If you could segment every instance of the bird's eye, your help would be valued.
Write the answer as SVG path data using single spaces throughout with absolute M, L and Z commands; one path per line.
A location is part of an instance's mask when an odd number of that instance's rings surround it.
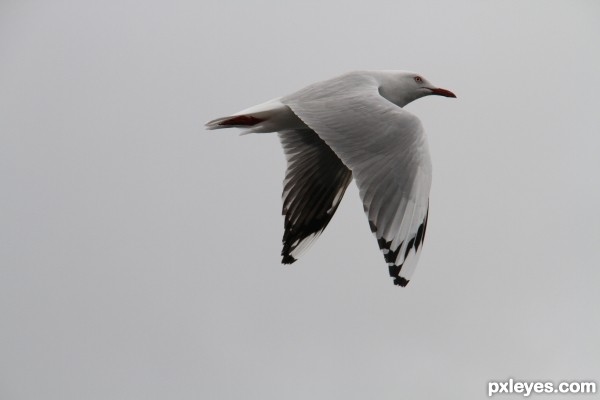
M 413 79 L 418 83 L 422 83 L 423 82 L 423 78 L 419 76 L 417 76 Z

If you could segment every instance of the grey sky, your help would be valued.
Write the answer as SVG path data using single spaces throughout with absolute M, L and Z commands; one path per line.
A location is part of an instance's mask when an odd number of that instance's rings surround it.
M 42 399 L 466 399 L 485 398 L 489 380 L 600 380 L 600 318 L 598 314 L 600 274 L 600 149 L 598 99 L 600 60 L 600 5 L 596 1 L 306 2 L 139 1 L 1 1 L 0 6 L 0 291 L 0 399 Z M 434 169 L 429 225 L 423 254 L 413 279 L 406 289 L 393 286 L 362 209 L 356 188 L 352 184 L 329 227 L 305 256 L 290 268 L 279 265 L 283 224 L 280 197 L 285 161 L 275 134 L 240 137 L 233 131 L 204 132 L 203 123 L 352 69 L 409 69 L 456 93 L 459 99 L 423 98 L 407 107 L 420 117 L 428 134 Z

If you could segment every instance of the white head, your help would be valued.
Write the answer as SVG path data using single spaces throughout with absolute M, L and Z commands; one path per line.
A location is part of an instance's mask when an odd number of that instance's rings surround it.
M 453 93 L 448 90 L 437 87 L 432 84 L 426 79 L 417 73 L 406 71 L 384 71 L 380 77 L 380 84 L 379 91 L 381 95 L 393 103 L 401 107 L 419 98 L 430 95 L 439 95 L 447 97 L 456 97 Z

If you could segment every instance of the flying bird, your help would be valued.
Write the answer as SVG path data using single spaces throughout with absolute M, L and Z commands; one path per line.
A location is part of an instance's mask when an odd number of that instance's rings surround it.
M 405 71 L 355 71 L 324 81 L 313 84 L 292 94 L 271 100 L 231 115 L 213 120 L 206 124 L 206 129 L 243 128 L 245 133 L 260 133 L 277 132 L 287 160 L 287 166 L 282 197 L 284 221 L 282 264 L 292 264 L 324 230 L 333 216 L 351 180 L 355 179 L 371 231 L 375 236 L 395 285 L 406 286 L 411 278 L 421 252 L 427 226 L 432 169 L 426 137 L 420 121 L 416 116 L 403 109 L 405 105 L 424 96 L 433 95 L 456 97 L 451 91 L 434 86 L 418 73 Z

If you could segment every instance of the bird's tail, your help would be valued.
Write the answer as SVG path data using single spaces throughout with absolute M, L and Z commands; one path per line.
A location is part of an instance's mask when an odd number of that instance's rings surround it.
M 209 130 L 228 128 L 240 128 L 245 129 L 244 133 L 259 132 L 265 132 L 270 131 L 264 129 L 268 121 L 273 119 L 273 117 L 279 113 L 284 106 L 279 101 L 279 99 L 275 99 L 246 109 L 229 116 L 218 118 L 208 122 L 205 126 Z
M 234 116 L 221 117 L 208 122 L 205 125 L 208 130 L 220 129 L 227 128 L 248 128 L 257 125 L 265 120 L 252 115 L 232 115 Z
M 278 98 L 249 108 L 232 115 L 215 119 L 206 123 L 206 129 L 211 130 L 227 128 L 241 128 L 245 130 L 241 134 L 275 132 L 287 129 L 299 129 L 306 128 L 306 125 L 292 112 L 290 108 L 282 103 Z

